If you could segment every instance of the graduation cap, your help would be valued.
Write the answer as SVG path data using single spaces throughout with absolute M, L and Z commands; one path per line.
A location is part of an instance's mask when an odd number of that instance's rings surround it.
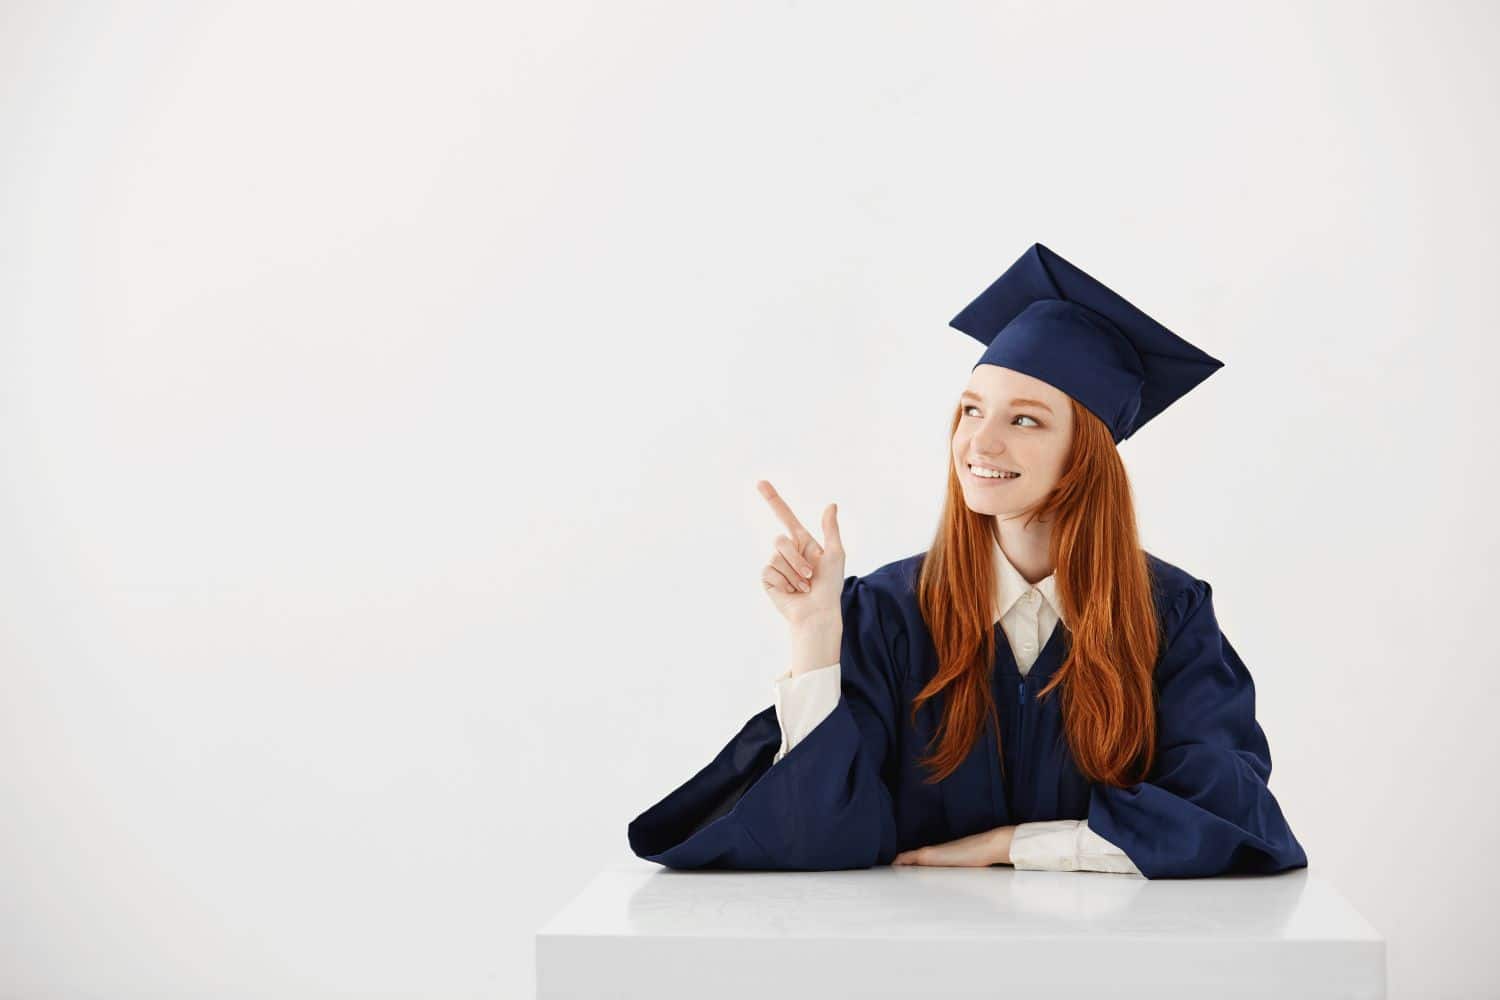
M 993 364 L 1031 375 L 1065 392 L 1101 419 L 1110 429 L 1117 445 L 1224 364 L 1171 332 L 1103 284 L 1037 242 L 950 322 L 950 326 L 988 345 L 978 364 Z

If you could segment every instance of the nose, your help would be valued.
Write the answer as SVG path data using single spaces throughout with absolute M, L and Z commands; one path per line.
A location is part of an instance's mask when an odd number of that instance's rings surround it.
M 975 434 L 972 440 L 973 449 L 977 458 L 982 458 L 987 456 L 996 457 L 1003 456 L 1007 450 L 1004 434 L 991 431 L 982 431 Z

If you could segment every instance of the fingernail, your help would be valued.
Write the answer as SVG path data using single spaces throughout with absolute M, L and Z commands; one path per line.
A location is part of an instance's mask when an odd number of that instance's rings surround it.
M 802 567 L 801 571 L 803 575 L 809 578 L 813 575 L 812 569 L 806 567 Z

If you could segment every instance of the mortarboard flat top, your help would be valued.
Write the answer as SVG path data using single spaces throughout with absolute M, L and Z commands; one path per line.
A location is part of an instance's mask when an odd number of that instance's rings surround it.
M 1171 332 L 1118 294 L 1038 242 L 949 322 L 950 326 L 988 345 L 978 364 L 993 364 L 1034 376 L 1068 394 L 1107 424 L 1117 445 L 1224 364 Z

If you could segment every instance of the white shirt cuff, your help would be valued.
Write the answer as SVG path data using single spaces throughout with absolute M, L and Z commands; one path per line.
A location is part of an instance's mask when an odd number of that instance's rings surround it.
M 798 743 L 817 727 L 837 706 L 841 690 L 840 663 L 828 666 L 814 669 L 793 677 L 790 670 L 774 681 L 775 710 L 782 735 L 781 747 L 773 759 L 773 765 L 778 762 Z
M 1083 870 L 1137 874 L 1141 873 L 1123 851 L 1087 827 L 1087 820 L 1055 820 L 1018 824 L 1013 832 L 1010 851 L 1012 864 L 1016 869 L 1071 871 Z

